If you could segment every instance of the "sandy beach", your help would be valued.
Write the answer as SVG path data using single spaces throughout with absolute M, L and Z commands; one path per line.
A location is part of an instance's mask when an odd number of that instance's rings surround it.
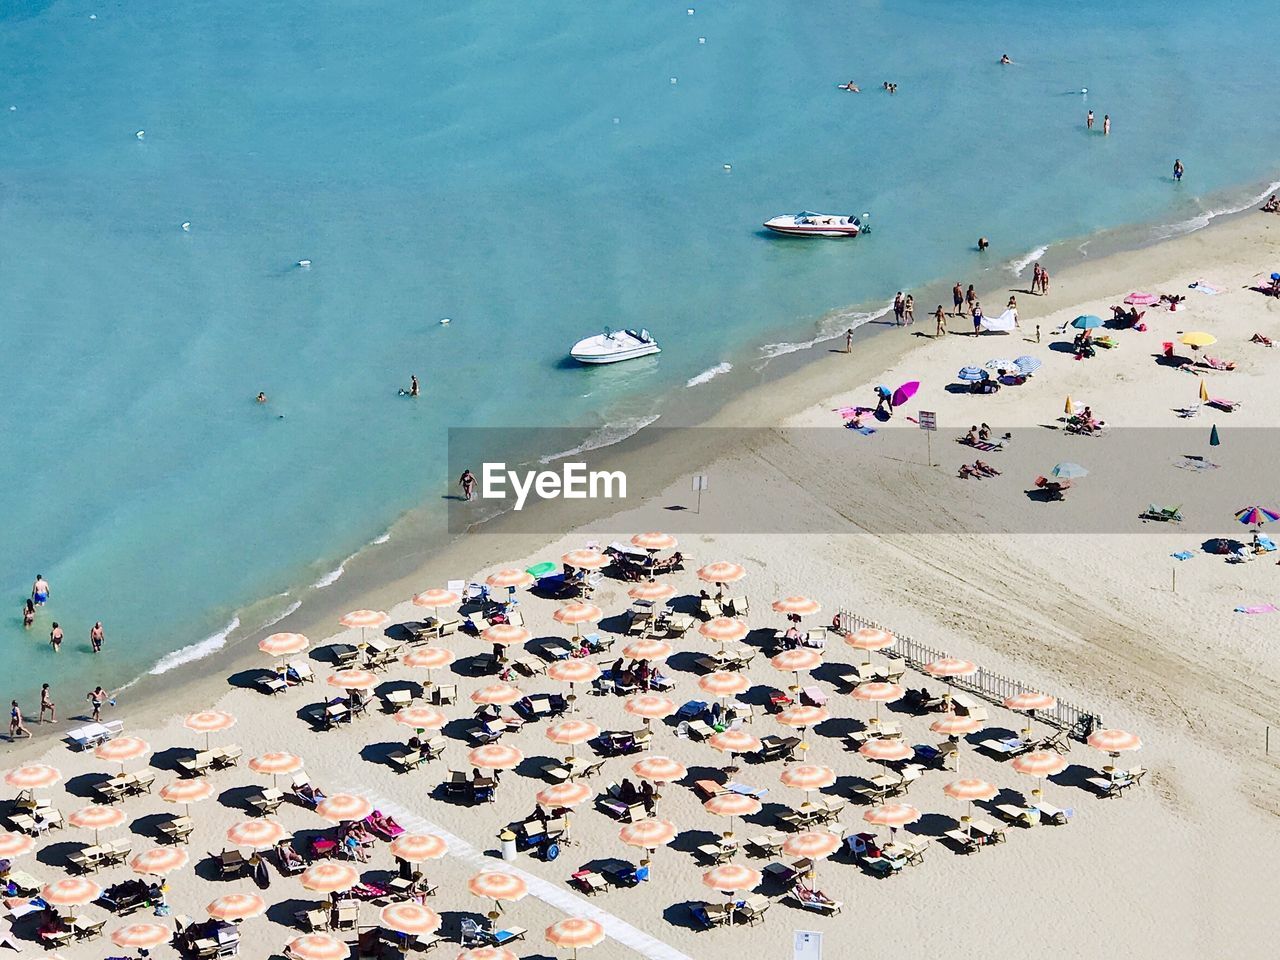
M 1269 918 L 1280 886 L 1269 864 L 1280 852 L 1277 751 L 1264 755 L 1268 727 L 1280 713 L 1280 656 L 1272 643 L 1277 555 L 1236 563 L 1200 549 L 1207 537 L 1249 538 L 1228 510 L 1214 517 L 1185 506 L 1184 527 L 1140 520 L 1148 503 L 1175 506 L 1187 483 L 1201 483 L 1206 503 L 1276 505 L 1231 441 L 1239 430 L 1264 435 L 1280 397 L 1280 353 L 1249 340 L 1254 333 L 1280 341 L 1280 301 L 1247 289 L 1280 265 L 1279 219 L 1250 213 L 1193 234 L 1055 274 L 1049 296 L 1027 295 L 1024 281 L 981 293 L 988 309 L 1017 295 L 1021 328 L 1011 335 L 932 337 L 931 309 L 943 291 L 918 291 L 915 326 L 860 340 L 855 353 L 797 357 L 693 434 L 641 435 L 606 456 L 636 480 L 627 510 L 557 503 L 492 521 L 438 556 L 393 556 L 400 576 L 374 583 L 353 568 L 332 598 L 275 627 L 308 634 L 315 683 L 266 697 L 254 681 L 271 660 L 248 643 L 140 686 L 116 717 L 156 751 L 128 769 L 154 768 L 155 792 L 119 802 L 127 820 L 104 837 L 132 836 L 134 853 L 154 846 L 158 823 L 177 811 L 157 795 L 203 738 L 181 726 L 184 713 L 216 707 L 239 721 L 212 741 L 242 748 L 238 766 L 209 774 L 214 797 L 191 808 L 190 864 L 167 878 L 171 913 L 201 920 L 215 895 L 260 892 L 270 908 L 242 925 L 241 956 L 275 957 L 299 930 L 293 915 L 323 898 L 274 869 L 265 892 L 245 877 L 221 881 L 211 857 L 227 847 L 226 830 L 251 816 L 244 801 L 271 780 L 248 770 L 248 759 L 276 750 L 298 754 L 313 785 L 366 798 L 410 831 L 445 835 L 450 853 L 426 865 L 443 938 L 433 955 L 453 957 L 462 920 L 481 920 L 491 904 L 467 892 L 467 879 L 485 868 L 519 871 L 530 895 L 505 907 L 499 925 L 527 928 L 527 939 L 510 945 L 519 958 L 570 956 L 544 941 L 542 929 L 566 915 L 596 918 L 608 937 L 586 957 L 726 957 L 746 945 L 763 957 L 789 957 L 794 930 L 823 931 L 827 958 L 854 954 L 870 958 L 955 954 L 1162 957 L 1269 955 Z M 1001 792 L 976 815 L 999 825 L 998 804 L 1030 804 L 1036 782 L 974 744 L 1018 734 L 1024 718 L 997 705 L 960 747 L 959 770 L 926 769 L 901 799 L 922 813 L 903 833 L 928 843 L 921 861 L 880 879 L 842 850 L 817 868 L 815 884 L 844 907 L 835 917 L 799 908 L 771 878 L 758 887 L 771 906 L 750 928 L 696 929 L 688 904 L 726 900 L 703 884 L 698 850 L 727 828 L 694 794 L 695 780 L 723 780 L 724 758 L 705 743 L 678 735 L 676 718 L 655 723 L 650 752 L 609 758 L 588 783 L 597 792 L 649 753 L 676 758 L 688 773 L 662 789 L 656 815 L 676 825 L 676 840 L 655 852 L 648 882 L 587 897 L 568 882 L 572 873 L 612 857 L 638 863 L 641 852 L 618 839 L 622 824 L 587 801 L 571 818 L 572 838 L 555 861 L 498 859 L 500 830 L 532 813 L 544 763 L 563 754 L 539 720 L 502 736 L 524 759 L 500 779 L 493 804 L 463 805 L 441 795 L 448 770 L 469 770 L 471 694 L 497 680 L 478 663 L 489 644 L 458 632 L 435 642 L 458 657 L 431 679 L 456 685 L 441 757 L 410 773 L 396 773 L 386 756 L 411 733 L 379 708 L 331 731 L 315 731 L 300 714 L 326 696 L 332 644 L 358 642 L 360 631 L 334 630 L 347 606 L 387 610 L 394 625 L 423 619 L 407 597 L 456 579 L 475 580 L 653 529 L 676 534 L 686 567 L 668 576 L 680 611 L 696 607 L 698 567 L 721 560 L 742 564 L 747 574 L 730 592 L 749 597 L 750 705 L 793 683 L 764 653 L 786 621 L 769 606 L 777 598 L 804 594 L 822 606 L 805 627 L 822 627 L 841 609 L 1086 709 L 1142 739 L 1142 749 L 1116 762 L 1146 769 L 1139 785 L 1104 800 L 1089 783 L 1112 760 L 1104 752 L 1074 741 L 1042 799 L 1073 812 L 1066 825 L 1004 826 L 1005 841 L 964 856 L 947 837 L 966 810 L 942 788 L 960 777 L 985 779 Z M 829 717 L 807 732 L 803 762 L 832 767 L 838 779 L 821 793 L 848 803 L 826 830 L 875 833 L 852 789 L 879 770 L 845 742 L 872 715 L 846 674 L 862 657 L 830 632 L 810 684 L 824 691 Z M 115 765 L 42 737 L 6 748 L 6 767 L 48 762 L 63 776 L 45 795 L 66 815 L 84 806 Z M 1118 345 L 1077 361 L 1068 348 L 1077 315 L 1103 316 L 1133 290 L 1186 295 L 1178 311 L 1148 307 L 1145 332 L 1105 330 Z M 735 779 L 763 791 L 763 808 L 734 827 L 739 840 L 771 831 L 777 814 L 806 798 L 779 781 L 784 763 L 743 761 Z M 959 368 L 1026 354 L 1043 362 L 1028 381 L 986 397 L 953 390 Z M 94 836 L 70 826 L 47 834 L 15 866 L 46 884 L 66 876 L 68 856 Z M 843 429 L 840 408 L 873 405 L 873 387 L 917 380 L 921 391 L 870 436 Z M 717 648 L 694 627 L 677 640 L 667 668 L 676 704 L 703 698 L 696 660 Z M 1160 358 L 1187 331 L 1209 331 L 1236 369 L 1192 376 Z M 592 597 L 614 649 L 588 658 L 608 667 L 626 643 L 627 584 L 606 572 Z M 1152 454 L 1148 473 L 1134 477 L 1131 458 L 1162 428 L 1182 431 L 1176 449 L 1214 460 L 1221 469 L 1194 474 Z M 572 630 L 552 619 L 561 603 L 521 591 L 519 609 L 533 638 L 522 658 Z M 617 731 L 637 729 L 620 695 L 587 695 L 580 684 L 574 717 Z M 1068 460 L 1089 468 L 1059 503 L 1037 499 L 1033 479 Z M 936 744 L 935 714 L 914 714 L 899 703 L 884 708 L 907 744 Z M 274 816 L 300 847 L 330 826 L 313 811 L 286 801 Z M 984 454 L 954 441 L 977 422 L 1014 435 L 1007 449 Z M 1062 429 L 1067 396 L 1107 423 L 1102 436 L 1068 436 Z M 397 663 L 379 674 L 375 692 L 422 691 L 423 672 Z M 368 881 L 383 882 L 395 865 L 383 842 L 358 867 Z M 540 668 L 512 681 L 525 694 L 568 692 Z M 60 948 L 67 959 L 127 955 L 98 941 Z M 1190 418 L 1175 411 L 1198 405 L 1201 379 L 1210 395 L 1240 403 L 1234 413 L 1203 406 Z M 789 732 L 760 708 L 742 728 L 757 737 Z M 920 409 L 938 414 L 930 465 L 914 417 Z M 988 479 L 959 479 L 957 468 L 980 457 L 1000 471 Z M 694 515 L 688 476 L 706 472 L 713 486 Z M 126 863 L 90 875 L 102 887 L 134 875 Z M 901 685 L 940 691 L 942 682 L 909 670 Z M 796 857 L 736 855 L 755 870 Z M 14 923 L 24 948 L 36 950 L 29 916 Z M 377 925 L 377 905 L 360 906 L 359 927 Z M 1221 291 L 1208 296 L 1188 286 L 1203 280 Z

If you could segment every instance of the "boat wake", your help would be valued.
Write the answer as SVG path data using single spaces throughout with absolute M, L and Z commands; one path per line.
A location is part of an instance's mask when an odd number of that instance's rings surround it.
M 624 419 L 606 425 L 591 434 L 581 443 L 570 449 L 538 458 L 540 463 L 544 465 L 559 460 L 606 447 L 624 441 L 659 419 L 660 413 L 645 417 Z
M 706 383 L 718 376 L 730 372 L 733 368 L 731 363 L 727 362 L 722 362 L 698 374 L 687 381 L 686 387 L 692 387 Z

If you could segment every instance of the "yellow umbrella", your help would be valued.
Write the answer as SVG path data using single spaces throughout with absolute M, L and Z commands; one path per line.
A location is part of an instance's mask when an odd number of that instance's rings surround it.
M 1209 346 L 1217 342 L 1217 338 L 1211 334 L 1204 332 L 1187 332 L 1179 339 L 1182 344 L 1196 348 L 1205 346 Z
M 1205 382 L 1201 378 L 1199 393 L 1201 401 L 1206 402 L 1210 399 Z

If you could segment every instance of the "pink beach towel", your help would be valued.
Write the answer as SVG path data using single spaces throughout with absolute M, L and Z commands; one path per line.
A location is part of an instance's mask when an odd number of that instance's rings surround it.
M 1262 605 L 1244 606 L 1237 606 L 1234 611 L 1248 614 L 1259 614 L 1275 612 L 1280 608 L 1273 604 L 1260 604 Z

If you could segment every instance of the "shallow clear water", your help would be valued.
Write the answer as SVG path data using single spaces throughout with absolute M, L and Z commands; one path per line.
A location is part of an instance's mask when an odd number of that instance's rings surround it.
M 442 494 L 445 427 L 468 424 L 597 424 L 610 417 L 643 417 L 663 391 L 732 389 L 733 373 L 685 387 L 722 361 L 759 358 L 765 345 L 808 340 L 824 312 L 950 274 L 968 281 L 1049 241 L 1124 224 L 1188 222 L 1271 178 L 1280 137 L 1274 116 L 1274 59 L 1248 54 L 1271 5 L 1245 0 L 1224 17 L 1219 5 L 1093 2 L 1042 12 L 1005 0 L 974 6 L 933 2 L 697 3 L 648 2 L 290 3 L 273 0 L 136 4 L 10 1 L 0 16 L 0 319 L 8 346 L 0 418 L 8 450 L 0 464 L 1 632 L 27 696 L 40 680 L 123 683 L 167 653 L 219 630 L 242 604 L 280 592 L 282 609 L 409 507 Z M 605 325 L 648 325 L 663 341 L 662 357 L 610 370 L 577 370 L 561 361 L 570 343 Z M 763 236 L 761 220 L 803 208 L 873 214 L 875 232 L 854 242 L 794 242 Z M 16 613 L 37 570 L 53 580 L 54 601 L 25 639 Z M 95 617 L 106 622 L 110 657 L 90 668 L 81 652 Z M 56 617 L 71 637 L 58 662 L 41 640 Z M 1085 109 L 1114 117 L 1110 139 L 1084 132 Z M 416 372 L 426 395 L 412 402 L 395 395 Z M 984 261 L 970 249 L 980 233 L 995 243 Z M 1169 181 L 1175 155 L 1188 166 L 1184 184 Z M 834 89 L 852 77 L 863 94 Z

